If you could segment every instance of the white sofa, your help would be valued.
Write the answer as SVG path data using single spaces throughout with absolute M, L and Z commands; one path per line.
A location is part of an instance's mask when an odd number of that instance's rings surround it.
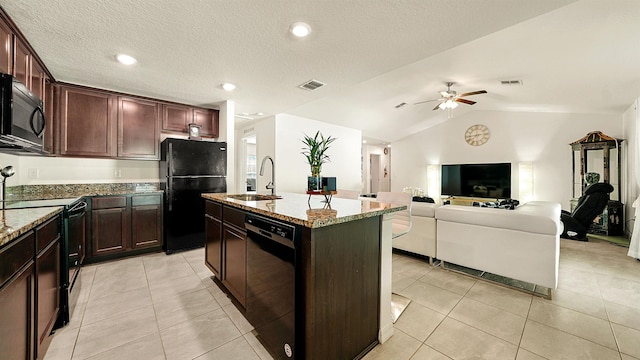
M 552 289 L 557 289 L 559 256 L 559 237 L 563 228 L 560 218 L 560 203 L 544 202 L 530 202 L 519 206 L 513 210 L 452 205 L 437 207 L 434 214 L 437 221 L 437 258 L 443 261 L 543 286 Z
M 435 213 L 437 205 L 432 203 L 418 202 L 412 202 L 411 207 L 411 221 L 412 225 L 409 232 L 401 236 L 394 238 L 392 244 L 393 248 L 420 255 L 429 257 L 431 262 L 436 256 L 436 224 Z

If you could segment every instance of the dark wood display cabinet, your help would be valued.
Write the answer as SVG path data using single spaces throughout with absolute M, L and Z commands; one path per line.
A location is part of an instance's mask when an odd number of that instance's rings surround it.
M 163 104 L 162 109 L 162 132 L 169 132 L 188 133 L 188 124 L 193 123 L 197 124 L 201 126 L 201 136 L 217 138 L 219 135 L 219 111 L 211 109 L 199 108 L 178 104 Z
M 130 194 L 115 196 L 100 196 L 91 198 L 90 213 L 91 234 L 90 249 L 87 255 L 87 262 L 94 262 L 153 251 L 159 251 L 162 246 L 162 194 L 154 194 L 136 195 Z
M 587 186 L 595 182 L 602 182 L 611 184 L 614 189 L 610 196 L 610 201 L 601 216 L 597 217 L 589 232 L 602 234 L 610 236 L 624 235 L 624 205 L 621 201 L 621 189 L 622 173 L 621 168 L 623 139 L 617 139 L 598 131 L 592 131 L 582 138 L 571 143 L 572 152 L 573 188 L 573 198 L 570 203 L 572 211 L 578 199 L 583 193 Z
M 52 339 L 51 333 L 56 321 L 60 308 L 60 287 L 61 215 L 54 217 L 18 238 L 6 247 L 0 250 L 0 320 L 0 359 L 42 359 Z

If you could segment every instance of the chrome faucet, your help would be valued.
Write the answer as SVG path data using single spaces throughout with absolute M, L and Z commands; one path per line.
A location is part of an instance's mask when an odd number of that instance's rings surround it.
M 267 155 L 262 159 L 259 175 L 263 177 L 264 171 L 264 166 L 267 159 L 271 161 L 272 167 L 271 181 L 266 185 L 266 189 L 271 189 L 271 195 L 276 195 L 275 174 L 275 164 L 273 158 Z

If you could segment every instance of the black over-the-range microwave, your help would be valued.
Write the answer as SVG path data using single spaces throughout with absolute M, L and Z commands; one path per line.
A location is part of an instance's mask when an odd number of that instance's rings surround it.
M 42 100 L 29 91 L 26 86 L 9 74 L 0 73 L 0 152 L 20 153 L 33 155 L 44 154 L 43 143 L 46 122 Z

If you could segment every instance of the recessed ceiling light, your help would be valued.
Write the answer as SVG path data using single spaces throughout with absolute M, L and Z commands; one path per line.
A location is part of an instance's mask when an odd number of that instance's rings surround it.
M 116 54 L 116 59 L 121 63 L 125 65 L 132 65 L 138 62 L 137 61 L 137 60 L 131 56 L 124 54 L 118 54 L 117 56 Z
M 290 31 L 294 36 L 299 37 L 305 37 L 309 35 L 311 31 L 311 26 L 303 22 L 295 22 L 297 23 L 293 23 L 290 27 Z
M 224 83 L 223 85 L 222 83 L 222 88 L 227 91 L 231 91 L 235 89 L 237 87 L 233 84 L 229 83 Z
M 367 143 L 367 140 L 362 140 L 362 143 L 365 144 Z

